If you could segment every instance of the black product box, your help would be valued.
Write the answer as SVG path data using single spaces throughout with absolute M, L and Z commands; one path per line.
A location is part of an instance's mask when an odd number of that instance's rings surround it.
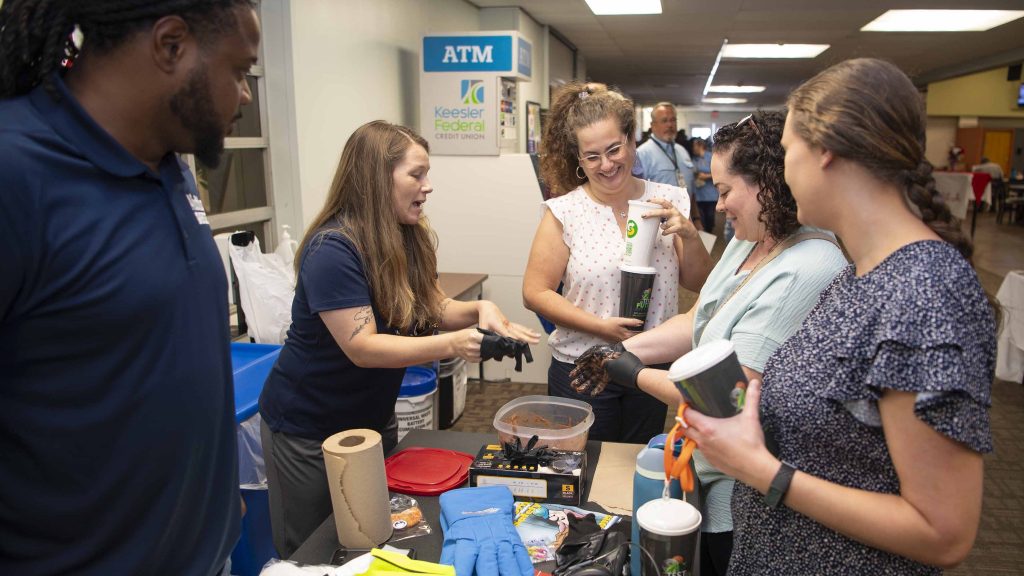
M 482 447 L 469 469 L 469 485 L 474 487 L 499 484 L 508 486 L 516 500 L 579 506 L 583 503 L 586 473 L 586 452 L 548 450 L 538 457 L 532 456 L 514 459 L 506 458 L 500 445 L 490 444 Z

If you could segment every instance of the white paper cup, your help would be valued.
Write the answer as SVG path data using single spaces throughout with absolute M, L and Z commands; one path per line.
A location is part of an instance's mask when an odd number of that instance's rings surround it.
M 629 207 L 627 215 L 625 252 L 624 263 L 628 265 L 645 267 L 650 266 L 654 247 L 660 231 L 660 220 L 656 218 L 645 219 L 641 217 L 644 213 L 662 208 L 662 206 L 653 203 L 635 200 L 628 200 Z
M 704 414 L 718 418 L 729 418 L 741 411 L 745 397 L 747 385 L 747 379 L 738 361 L 732 342 L 728 340 L 715 340 L 702 345 L 681 357 L 672 364 L 667 377 L 673 381 L 691 407 Z
M 700 512 L 692 505 L 682 500 L 669 498 L 657 498 L 642 505 L 634 514 L 634 520 L 639 526 L 639 545 L 647 553 L 639 552 L 644 556 L 641 560 L 641 575 L 646 576 L 676 575 L 692 576 L 699 534 L 698 529 L 702 520 Z M 657 572 L 651 562 L 657 563 Z

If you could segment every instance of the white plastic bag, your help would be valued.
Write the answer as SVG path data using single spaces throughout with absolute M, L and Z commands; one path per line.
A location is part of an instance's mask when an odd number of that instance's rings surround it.
M 239 467 L 239 481 L 241 489 L 267 489 L 265 465 L 261 443 L 260 428 L 261 416 L 258 412 L 237 426 L 237 432 Z
M 275 344 L 283 344 L 291 321 L 291 309 L 294 293 L 295 279 L 294 270 L 277 254 L 265 254 L 261 252 L 258 238 L 254 238 L 251 243 L 243 247 L 230 245 L 231 262 L 238 280 L 240 303 L 245 314 L 249 335 L 256 343 Z

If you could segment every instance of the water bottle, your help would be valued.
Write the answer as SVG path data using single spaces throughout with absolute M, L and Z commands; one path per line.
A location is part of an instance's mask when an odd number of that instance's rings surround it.
M 282 233 L 275 252 L 279 256 L 280 256 L 286 265 L 291 265 L 294 259 L 295 253 L 298 247 L 298 242 L 291 238 L 289 231 L 290 227 L 287 225 L 282 225 Z
M 665 489 L 664 450 L 667 434 L 659 434 L 650 440 L 645 448 L 641 450 L 637 456 L 633 482 L 633 507 L 634 515 L 644 503 L 662 497 Z M 631 553 L 631 574 L 641 575 L 641 555 L 637 553 Z M 678 479 L 673 479 L 670 485 L 669 495 L 673 498 L 682 498 L 682 490 Z M 631 541 L 639 543 L 639 524 L 633 516 Z M 674 455 L 678 455 L 681 449 L 681 445 L 677 443 L 674 450 Z

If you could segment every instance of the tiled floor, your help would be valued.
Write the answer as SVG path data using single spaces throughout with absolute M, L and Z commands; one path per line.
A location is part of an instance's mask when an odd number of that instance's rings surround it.
M 1021 574 L 1024 566 L 1024 385 L 996 380 L 993 384 L 993 403 L 991 415 L 995 452 L 985 457 L 985 482 L 982 521 L 975 546 L 966 563 L 946 574 L 958 576 L 992 576 Z M 994 295 L 1007 271 L 1024 268 L 1024 225 L 996 225 L 993 213 L 983 213 L 978 216 L 976 232 L 974 263 L 982 284 L 989 293 Z M 485 384 L 470 382 L 465 413 L 453 429 L 466 431 L 491 432 L 494 412 L 505 403 L 520 396 L 546 393 L 546 384 Z M 681 294 L 681 309 L 687 309 L 695 299 L 694 294 Z M 718 258 L 724 245 L 720 239 L 712 255 Z M 964 225 L 966 232 L 970 229 L 969 219 Z

